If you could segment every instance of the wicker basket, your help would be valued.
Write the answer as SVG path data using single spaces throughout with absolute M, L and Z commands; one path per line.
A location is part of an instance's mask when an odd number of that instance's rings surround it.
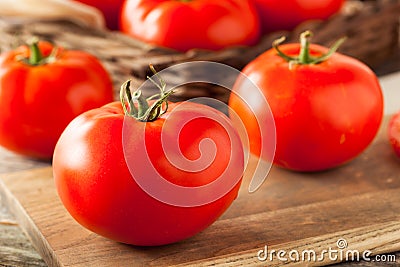
M 140 42 L 117 32 L 100 31 L 86 28 L 68 21 L 15 21 L 8 19 L 0 18 L 0 47 L 2 51 L 11 49 L 33 36 L 37 36 L 68 48 L 85 50 L 95 55 L 101 60 L 112 75 L 116 91 L 118 91 L 121 84 L 128 79 L 133 78 L 137 85 L 141 84 L 149 73 L 148 64 L 151 63 L 159 70 L 177 63 L 190 61 L 203 60 L 221 62 L 240 69 L 261 53 L 270 48 L 273 40 L 283 35 L 287 37 L 288 42 L 297 42 L 299 33 L 307 28 L 314 32 L 313 42 L 328 46 L 342 36 L 347 36 L 348 40 L 338 51 L 357 58 L 374 68 L 378 68 L 386 59 L 399 52 L 399 34 L 400 0 L 378 0 L 376 1 L 348 1 L 342 12 L 327 21 L 309 21 L 300 25 L 293 32 L 278 32 L 266 35 L 258 44 L 252 47 L 232 47 L 216 52 L 195 49 L 184 53 L 153 46 Z M 175 101 L 200 96 L 213 97 L 227 102 L 229 91 L 209 84 L 195 84 L 182 88 L 175 97 Z

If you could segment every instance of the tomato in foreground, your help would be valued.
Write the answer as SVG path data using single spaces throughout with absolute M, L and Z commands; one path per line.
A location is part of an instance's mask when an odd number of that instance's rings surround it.
M 122 9 L 121 18 L 121 31 L 145 42 L 182 51 L 184 52 L 193 48 L 213 50 L 217 50 L 234 45 L 252 45 L 256 43 L 260 36 L 260 26 L 257 12 L 251 0 L 220 0 L 218 1 L 206 0 L 127 0 Z
M 325 20 L 339 12 L 345 1 L 343 0 L 321 0 L 317 1 L 313 0 L 288 0 L 284 1 L 278 0 L 254 0 L 260 17 L 263 30 L 264 33 L 269 33 L 274 31 L 287 30 L 292 30 L 301 23 L 308 20 Z
M 83 112 L 103 105 L 113 101 L 113 87 L 110 77 L 99 61 L 93 56 L 85 52 L 59 49 L 53 47 L 50 43 L 34 41 L 30 46 L 23 46 L 13 51 L 3 53 L 0 57 L 0 145 L 16 153 L 26 156 L 46 160 L 51 159 L 55 145 L 62 132 L 71 120 Z
M 124 110 L 125 105 L 115 102 L 87 112 L 77 117 L 65 130 L 56 146 L 53 161 L 54 179 L 59 196 L 67 210 L 81 225 L 98 234 L 119 242 L 142 246 L 151 246 L 168 244 L 188 238 L 201 231 L 214 222 L 231 204 L 237 196 L 243 172 L 244 164 L 243 149 L 239 138 L 225 115 L 209 107 L 191 102 L 177 103 L 169 103 L 168 110 L 164 109 L 167 94 L 161 93 L 161 97 L 149 107 L 139 91 L 138 97 L 139 109 L 134 112 Z M 180 190 L 200 189 L 217 180 L 224 172 L 229 164 L 235 167 L 228 171 L 226 178 L 233 185 L 215 200 L 202 203 L 183 204 L 171 204 L 165 201 L 164 196 L 180 199 L 183 195 L 175 195 L 168 187 L 154 186 L 153 181 L 159 178 L 169 182 Z M 186 169 L 170 162 L 183 156 L 191 163 L 209 151 L 202 149 L 202 142 L 207 139 L 213 141 L 216 149 L 215 157 L 205 167 L 198 170 Z M 183 200 L 189 203 L 195 198 L 203 198 L 201 193 L 186 195 Z M 209 117 L 209 115 L 218 117 L 227 123 L 224 127 Z M 150 185 L 151 194 L 143 190 L 143 182 Z M 168 145 L 178 145 L 179 151 L 170 150 Z M 134 110 L 136 105 L 129 104 L 127 109 Z M 146 155 L 139 148 L 145 145 Z M 160 177 L 151 177 L 156 171 Z M 130 104 L 134 97 L 128 97 Z
M 76 0 L 83 3 L 94 7 L 98 9 L 103 13 L 106 23 L 107 27 L 112 30 L 118 30 L 119 28 L 119 19 L 122 6 L 125 1 L 126 0 Z
M 393 115 L 389 123 L 389 140 L 392 147 L 397 156 L 400 157 L 400 112 L 394 115 Z
M 383 112 L 383 97 L 377 77 L 365 64 L 353 58 L 335 52 L 341 41 L 329 50 L 322 46 L 310 44 L 311 32 L 304 32 L 301 38 L 301 43 L 280 45 L 281 40 L 274 42 L 274 48 L 264 53 L 246 66 L 243 72 L 258 86 L 269 103 L 276 124 L 276 149 L 274 163 L 282 167 L 298 171 L 319 171 L 329 169 L 347 162 L 359 155 L 373 140 L 381 123 Z M 260 155 L 262 141 L 269 133 L 261 133 L 258 129 L 258 123 L 268 123 L 263 121 L 257 122 L 253 116 L 267 107 L 259 105 L 257 99 L 251 98 L 247 91 L 245 86 L 235 86 L 229 104 L 241 117 L 250 136 L 250 149 L 253 154 Z

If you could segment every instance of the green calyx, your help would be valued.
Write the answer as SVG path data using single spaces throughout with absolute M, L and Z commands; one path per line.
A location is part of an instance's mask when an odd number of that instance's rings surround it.
M 25 58 L 26 57 L 19 58 L 17 59 L 28 65 L 32 66 L 36 66 L 48 64 L 53 62 L 56 61 L 56 57 L 58 48 L 54 47 L 50 55 L 48 56 L 43 56 L 43 55 L 39 47 L 39 40 L 37 37 L 33 37 L 28 43 L 29 49 L 30 50 L 29 57 Z
M 141 90 L 137 90 L 131 94 L 131 80 L 126 81 L 121 87 L 120 94 L 120 100 L 124 110 L 125 115 L 132 117 L 139 121 L 144 122 L 151 122 L 156 120 L 162 115 L 167 112 L 168 108 L 168 97 L 175 92 L 172 90 L 166 90 L 166 83 L 161 79 L 152 65 L 150 65 L 150 68 L 158 80 L 158 83 L 150 77 L 147 78 L 160 90 L 160 93 L 147 98 L 143 95 Z
M 285 37 L 282 37 L 274 41 L 272 46 L 277 52 L 280 57 L 281 57 L 291 65 L 307 65 L 318 64 L 323 62 L 329 59 L 338 49 L 342 45 L 346 39 L 346 37 L 344 37 L 335 42 L 328 52 L 320 56 L 316 57 L 310 54 L 310 41 L 313 35 L 311 31 L 304 31 L 300 36 L 300 54 L 297 56 L 290 56 L 281 51 L 279 47 L 285 40 Z

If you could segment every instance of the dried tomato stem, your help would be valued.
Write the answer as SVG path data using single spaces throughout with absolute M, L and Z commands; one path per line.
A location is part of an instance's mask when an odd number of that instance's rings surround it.
M 172 90 L 166 90 L 166 85 L 164 81 L 158 75 L 156 71 L 152 65 L 150 65 L 150 68 L 158 80 L 158 83 L 150 77 L 147 78 L 160 90 L 160 93 L 147 98 L 143 95 L 141 90 L 137 90 L 132 95 L 130 86 L 131 84 L 131 80 L 126 81 L 121 87 L 120 94 L 120 100 L 124 110 L 126 116 L 130 116 L 140 121 L 145 122 L 149 122 L 157 120 L 161 115 L 167 112 L 168 106 L 168 97 L 175 92 Z M 153 103 L 150 106 L 150 101 Z

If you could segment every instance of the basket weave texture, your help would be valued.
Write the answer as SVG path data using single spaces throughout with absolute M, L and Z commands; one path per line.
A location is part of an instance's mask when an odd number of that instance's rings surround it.
M 150 62 L 159 70 L 177 63 L 202 60 L 224 63 L 240 70 L 253 59 L 266 50 L 271 48 L 272 41 L 282 36 L 287 36 L 287 42 L 298 42 L 298 35 L 306 29 L 314 32 L 313 42 L 326 46 L 331 46 L 339 37 L 348 36 L 347 41 L 340 47 L 339 52 L 355 57 L 364 62 L 372 68 L 376 68 L 388 58 L 399 51 L 400 0 L 377 0 L 375 1 L 348 1 L 341 13 L 326 21 L 308 21 L 298 26 L 293 32 L 276 32 L 264 36 L 257 45 L 250 47 L 231 47 L 217 52 L 194 49 L 183 53 L 143 43 L 117 32 L 100 31 L 84 27 L 69 21 L 18 21 L 8 18 L 0 18 L 0 47 L 1 51 L 12 49 L 34 36 L 47 40 L 70 49 L 78 49 L 87 51 L 98 57 L 103 63 L 112 76 L 116 92 L 116 96 L 121 84 L 128 79 L 133 79 L 135 85 L 139 85 L 150 75 L 148 66 Z M 226 102 L 229 95 L 228 90 L 214 86 L 202 84 L 193 85 L 180 89 L 174 100 L 181 100 L 201 96 L 212 97 Z

